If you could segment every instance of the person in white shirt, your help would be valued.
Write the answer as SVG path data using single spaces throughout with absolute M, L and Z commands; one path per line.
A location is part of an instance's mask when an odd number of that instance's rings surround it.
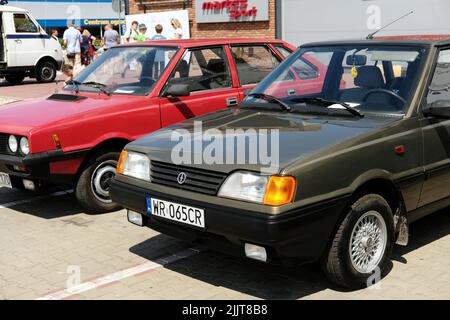
M 171 24 L 172 26 L 175 30 L 173 34 L 172 39 L 182 39 L 183 37 L 183 33 L 182 26 L 179 20 L 175 18 L 172 18 L 171 20 Z
M 78 30 L 74 28 L 73 22 L 68 22 L 68 29 L 66 29 L 63 35 L 64 45 L 66 47 L 67 57 L 70 63 L 74 68 L 75 71 L 81 68 L 81 47 L 82 39 L 81 34 Z
M 133 21 L 130 27 L 130 28 L 125 35 L 125 38 L 126 42 L 131 43 L 138 42 L 138 40 L 136 39 L 139 34 L 138 27 L 139 24 L 138 21 Z

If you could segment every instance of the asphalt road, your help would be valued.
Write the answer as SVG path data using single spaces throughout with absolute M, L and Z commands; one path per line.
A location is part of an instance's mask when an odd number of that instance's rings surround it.
M 390 273 L 376 287 L 352 292 L 344 291 L 330 284 L 322 274 L 318 265 L 313 265 L 295 268 L 277 267 L 231 257 L 210 251 L 128 223 L 124 210 L 108 214 L 96 215 L 86 214 L 77 203 L 71 190 L 51 189 L 33 193 L 0 188 L 0 299 L 250 299 L 450 299 L 450 209 L 443 210 L 411 225 L 411 243 L 407 248 L 396 247 Z M 6 86 L 0 83 L 0 97 L 5 96 L 21 99 L 26 99 L 54 92 L 56 84 L 38 84 L 30 81 L 20 86 Z

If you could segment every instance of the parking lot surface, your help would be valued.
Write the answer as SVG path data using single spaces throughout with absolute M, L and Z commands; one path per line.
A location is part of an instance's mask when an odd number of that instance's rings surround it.
M 450 209 L 443 210 L 411 225 L 411 243 L 407 248 L 396 247 L 390 273 L 376 287 L 352 292 L 344 291 L 331 285 L 324 277 L 318 265 L 313 265 L 294 268 L 272 266 L 228 256 L 186 243 L 148 229 L 135 226 L 127 222 L 125 210 L 112 213 L 97 215 L 86 214 L 76 201 L 72 190 L 51 189 L 33 193 L 0 188 L 0 299 L 258 299 L 450 299 Z M 24 99 L 54 92 L 55 84 L 40 85 L 30 81 L 27 85 L 12 87 L 0 84 L 0 96 L 18 99 Z

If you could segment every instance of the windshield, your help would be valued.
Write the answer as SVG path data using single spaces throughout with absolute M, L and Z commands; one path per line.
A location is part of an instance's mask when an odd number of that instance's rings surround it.
M 66 90 L 91 91 L 95 92 L 99 91 L 99 87 L 104 91 L 113 94 L 140 95 L 147 95 L 164 72 L 166 67 L 177 51 L 176 47 L 144 46 L 125 46 L 112 48 L 105 52 L 96 60 L 78 75 L 74 79 L 75 84 L 71 84 L 65 87 Z
M 258 99 L 258 94 L 262 94 L 276 98 L 289 105 L 294 110 L 298 109 L 297 105 L 325 103 L 326 108 L 345 109 L 353 108 L 363 112 L 388 113 L 396 113 L 403 114 L 415 87 L 415 82 L 426 49 L 420 47 L 402 46 L 372 46 L 338 46 L 301 48 L 276 69 L 253 90 L 246 102 Z

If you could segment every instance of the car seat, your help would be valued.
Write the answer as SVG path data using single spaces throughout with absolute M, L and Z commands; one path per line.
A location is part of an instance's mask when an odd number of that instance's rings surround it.
M 343 101 L 357 102 L 361 102 L 366 93 L 374 89 L 385 89 L 385 84 L 384 79 L 381 71 L 378 67 L 374 66 L 361 66 L 357 68 L 358 74 L 354 80 L 354 84 L 358 87 L 351 89 L 345 90 L 341 95 L 340 100 Z M 371 96 L 370 95 L 369 100 L 373 101 L 375 96 L 387 96 L 384 94 L 375 94 Z

